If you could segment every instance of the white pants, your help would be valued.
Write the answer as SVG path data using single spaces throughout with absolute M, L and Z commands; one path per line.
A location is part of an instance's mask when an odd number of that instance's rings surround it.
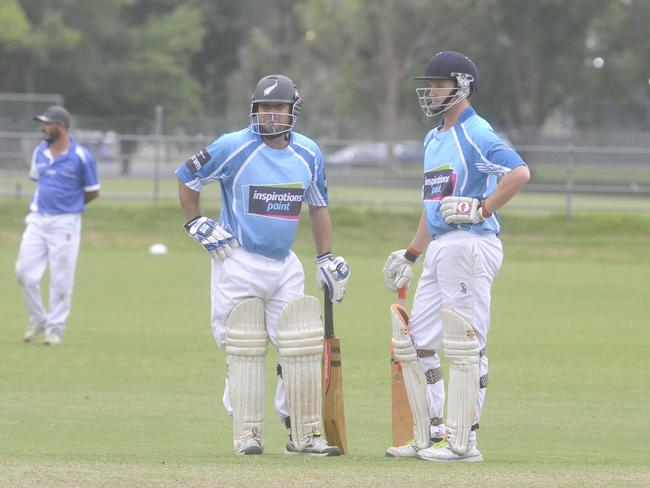
M 71 214 L 51 215 L 39 213 L 30 213 L 25 220 L 27 225 L 22 237 L 15 268 L 31 324 L 43 324 L 47 333 L 53 332 L 61 335 L 65 327 L 65 323 L 70 312 L 75 272 L 80 243 L 81 227 L 81 214 Z M 40 284 L 48 262 L 50 271 L 49 304 L 47 311 L 43 306 L 40 288 Z
M 477 339 L 482 350 L 487 347 L 487 337 L 490 326 L 490 312 L 491 290 L 493 280 L 501 265 L 503 257 L 501 242 L 495 234 L 479 235 L 459 230 L 447 233 L 432 241 L 428 246 L 424 260 L 423 269 L 414 297 L 412 315 L 409 325 L 410 334 L 417 349 L 432 350 L 437 353 L 433 356 L 419 357 L 419 363 L 425 372 L 440 368 L 440 353 L 443 334 L 441 315 L 441 306 L 448 306 L 467 316 L 476 333 Z M 429 384 L 427 390 L 430 414 L 431 418 L 442 418 L 445 398 L 444 382 L 440 380 Z M 488 367 L 487 355 L 483 354 L 480 360 L 480 373 L 482 385 L 487 383 Z M 482 387 L 479 393 L 474 424 L 478 422 L 485 397 L 486 388 Z
M 235 305 L 246 299 L 256 297 L 264 300 L 266 329 L 271 343 L 277 347 L 277 331 L 280 314 L 287 303 L 304 295 L 304 271 L 301 263 L 293 252 L 283 260 L 272 259 L 258 254 L 251 253 L 241 248 L 235 248 L 232 256 L 223 260 L 212 260 L 211 296 L 212 308 L 212 333 L 219 347 L 224 350 L 228 316 Z M 289 415 L 283 384 L 280 377 L 276 388 L 275 407 L 281 420 Z M 223 402 L 228 413 L 233 415 L 227 378 L 223 398 Z

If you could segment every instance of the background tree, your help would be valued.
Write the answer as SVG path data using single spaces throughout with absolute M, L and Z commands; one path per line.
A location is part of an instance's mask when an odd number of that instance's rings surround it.
M 521 2 L 517 0 L 494 0 L 492 7 L 486 16 L 477 37 L 475 57 L 480 61 L 482 81 L 490 97 L 481 97 L 481 103 L 495 123 L 506 128 L 515 142 L 534 142 L 540 129 L 551 113 L 564 105 L 581 90 L 580 82 L 587 52 L 586 37 L 596 12 L 603 8 L 606 0 L 576 0 L 569 2 L 561 0 L 538 0 L 534 2 Z
M 650 38 L 647 34 L 647 27 L 650 17 L 650 2 L 639 0 L 610 1 L 593 21 L 587 40 L 587 54 L 582 72 L 581 89 L 576 95 L 576 114 L 579 127 L 598 127 L 604 129 L 637 127 L 646 131 L 650 130 Z M 634 139 L 648 136 L 634 132 L 626 131 L 631 143 L 637 143 Z
M 200 49 L 204 30 L 199 9 L 190 5 L 171 6 L 164 11 L 138 8 L 152 3 L 147 1 L 121 0 L 83 1 L 75 0 L 53 0 L 46 3 L 33 0 L 22 0 L 14 17 L 24 17 L 29 26 L 13 44 L 13 50 L 8 58 L 3 57 L 3 63 L 11 63 L 12 76 L 4 80 L 2 89 L 9 91 L 42 92 L 58 92 L 65 96 L 67 104 L 74 113 L 102 116 L 147 115 L 151 118 L 156 104 L 168 105 L 170 122 L 188 124 L 193 113 L 200 113 L 200 84 L 189 73 L 191 56 Z M 136 131 L 136 127 L 126 127 L 127 131 Z
M 185 0 L 4 0 L 0 5 L 0 91 L 62 93 L 73 113 L 101 117 L 87 123 L 99 129 L 102 123 L 120 132 L 151 132 L 155 105 L 165 107 L 165 132 L 220 132 L 245 125 L 253 85 L 263 75 L 281 71 L 296 80 L 306 104 L 299 128 L 317 137 L 383 139 L 419 138 L 432 124 L 419 113 L 413 77 L 421 73 L 429 57 L 436 51 L 451 49 L 469 53 L 480 69 L 482 88 L 473 103 L 497 128 L 508 133 L 515 143 L 532 142 L 545 124 L 558 121 L 557 114 L 575 112 L 578 127 L 613 122 L 601 113 L 616 112 L 616 123 L 648 128 L 648 78 L 650 2 L 643 0 L 538 0 L 529 3 L 518 0 L 378 0 L 371 2 L 363 0 Z M 595 56 L 606 60 L 602 69 L 593 67 Z
M 306 61 L 310 71 L 318 81 L 317 93 L 331 101 L 329 114 L 319 114 L 319 119 L 336 118 L 338 131 L 331 135 L 339 137 L 352 134 L 357 136 L 378 137 L 388 141 L 406 137 L 417 138 L 415 131 L 424 127 L 415 95 L 416 84 L 412 78 L 422 72 L 429 58 L 435 51 L 451 49 L 462 50 L 467 44 L 465 29 L 469 29 L 480 20 L 486 2 L 439 0 L 433 8 L 430 1 L 420 0 L 398 3 L 388 0 L 380 0 L 370 3 L 358 0 L 343 0 L 336 2 L 321 0 L 310 0 L 301 7 L 302 17 L 307 30 L 316 33 L 314 41 L 305 46 L 309 53 Z M 368 124 L 372 120 L 378 120 L 380 124 Z

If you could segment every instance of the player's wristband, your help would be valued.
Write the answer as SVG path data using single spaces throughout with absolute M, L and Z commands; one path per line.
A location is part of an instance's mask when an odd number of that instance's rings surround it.
M 331 251 L 316 257 L 316 263 L 319 265 L 325 263 L 323 262 L 332 261 L 333 259 L 333 255 Z
M 201 215 L 200 215 L 196 217 L 184 224 L 184 228 L 188 231 L 190 230 L 190 228 L 194 222 L 202 217 Z
M 484 219 L 486 219 L 490 218 L 492 214 L 488 212 L 487 211 L 485 205 L 485 200 L 484 200 L 480 202 L 481 213 Z
M 404 255 L 405 258 L 413 263 L 417 262 L 416 261 L 422 253 L 409 246 L 405 252 Z

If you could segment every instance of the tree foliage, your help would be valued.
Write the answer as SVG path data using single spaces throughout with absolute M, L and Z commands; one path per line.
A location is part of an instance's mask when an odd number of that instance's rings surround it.
M 4 0 L 0 5 L 0 91 L 63 93 L 69 108 L 78 114 L 101 116 L 137 116 L 152 119 L 156 104 L 165 107 L 166 129 L 205 130 L 208 119 L 216 130 L 231 130 L 245 123 L 253 85 L 263 75 L 277 72 L 293 77 L 305 101 L 300 126 L 316 136 L 338 137 L 417 138 L 432 125 L 419 111 L 413 77 L 421 73 L 432 53 L 450 49 L 468 53 L 476 63 L 481 75 L 481 90 L 472 103 L 499 128 L 508 131 L 515 140 L 528 141 L 560 111 L 575 113 L 578 124 L 586 125 L 601 121 L 597 111 L 615 111 L 621 124 L 647 124 L 650 109 L 648 79 L 650 2 L 643 0 L 539 0 L 528 2 L 516 0 L 283 0 L 185 0 Z M 599 69 L 592 62 L 597 56 L 605 60 Z

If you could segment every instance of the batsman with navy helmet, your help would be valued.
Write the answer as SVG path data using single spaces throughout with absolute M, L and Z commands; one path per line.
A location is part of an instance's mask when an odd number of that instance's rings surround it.
M 422 408 L 411 408 L 414 418 L 420 412 L 428 412 L 429 419 L 415 419 L 430 425 L 428 435 L 414 430 L 415 440 L 407 445 L 390 447 L 385 454 L 390 457 L 414 457 L 422 460 L 442 462 L 475 462 L 483 459 L 477 445 L 477 431 L 485 398 L 488 376 L 487 338 L 490 325 L 491 284 L 502 263 L 503 253 L 499 237 L 501 226 L 496 212 L 523 188 L 530 178 L 528 167 L 517 153 L 500 139 L 487 121 L 477 114 L 469 100 L 479 91 L 479 74 L 475 64 L 465 55 L 451 50 L 435 53 L 427 65 L 424 75 L 417 77 L 425 86 L 416 89 L 420 105 L 427 117 L 440 117 L 439 124 L 425 136 L 422 195 L 423 209 L 418 227 L 408 247 L 394 252 L 389 256 L 382 271 L 388 289 L 395 291 L 409 285 L 413 275 L 413 264 L 423 255 L 423 269 L 415 291 L 408 331 L 422 371 L 422 381 L 406 386 L 427 391 L 408 391 L 409 400 L 427 402 Z M 448 391 L 446 395 L 440 360 L 441 351 L 449 364 Z M 446 396 L 447 400 L 446 420 L 442 415 Z
M 318 299 L 304 295 L 304 269 L 292 248 L 304 200 L 308 204 L 313 238 L 315 243 L 318 287 L 329 290 L 329 299 L 338 304 L 343 300 L 351 269 L 342 257 L 333 258 L 328 196 L 322 153 L 314 141 L 294 131 L 294 125 L 301 109 L 301 98 L 293 81 L 283 74 L 264 76 L 257 84 L 250 105 L 250 125 L 242 130 L 223 135 L 176 169 L 181 207 L 188 222 L 184 225 L 190 236 L 199 242 L 212 257 L 211 293 L 212 331 L 217 344 L 226 354 L 227 375 L 223 403 L 233 420 L 233 449 L 239 455 L 263 454 L 264 446 L 264 359 L 269 340 L 280 351 L 279 378 L 275 398 L 276 411 L 290 432 L 284 453 L 290 455 L 335 456 L 341 454 L 338 447 L 329 445 L 322 436 L 321 359 L 323 348 L 323 330 Z M 200 193 L 204 186 L 217 180 L 221 187 L 221 211 L 218 221 L 202 215 L 199 205 Z

